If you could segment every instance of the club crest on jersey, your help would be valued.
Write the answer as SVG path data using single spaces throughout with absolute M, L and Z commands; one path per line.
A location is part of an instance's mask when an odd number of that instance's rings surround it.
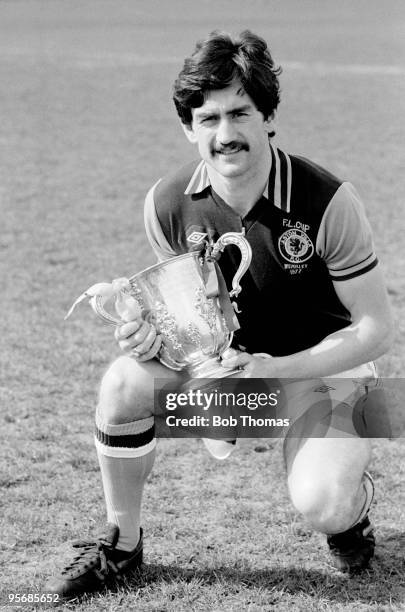
M 279 238 L 278 245 L 280 253 L 284 259 L 291 263 L 301 263 L 307 261 L 314 254 L 314 245 L 306 233 L 300 229 L 296 228 L 292 228 L 284 232 Z
M 187 237 L 187 242 L 189 242 L 195 245 L 201 244 L 207 236 L 209 234 L 202 232 L 193 230 Z

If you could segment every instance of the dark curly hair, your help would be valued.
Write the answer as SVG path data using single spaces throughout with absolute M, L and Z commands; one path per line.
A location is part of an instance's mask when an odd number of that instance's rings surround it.
M 280 100 L 279 94 L 280 90 L 278 77 L 281 73 L 281 67 L 276 67 L 266 43 L 262 38 L 245 29 L 237 38 L 233 38 L 229 33 L 220 31 L 212 31 L 207 39 L 198 42 L 193 54 L 185 60 L 183 68 L 174 84 L 173 98 L 177 112 L 182 122 L 187 125 L 192 124 L 192 109 L 202 106 L 207 92 L 213 90 L 224 89 L 236 79 L 240 81 L 244 90 L 251 98 L 260 112 L 268 119 L 277 107 Z

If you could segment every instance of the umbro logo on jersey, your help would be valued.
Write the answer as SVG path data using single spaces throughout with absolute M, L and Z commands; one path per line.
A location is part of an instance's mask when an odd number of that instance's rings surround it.
M 188 236 L 187 237 L 187 241 L 193 244 L 198 244 L 202 243 L 207 236 L 209 234 L 197 231 L 192 231 L 190 235 Z

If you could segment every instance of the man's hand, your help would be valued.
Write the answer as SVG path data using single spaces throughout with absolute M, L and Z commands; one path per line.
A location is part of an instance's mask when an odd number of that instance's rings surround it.
M 115 337 L 122 351 L 126 353 L 130 356 L 141 362 L 149 360 L 155 357 L 159 350 L 162 343 L 161 336 L 157 334 L 155 326 L 141 318 L 135 320 L 126 322 L 115 329 Z
M 238 367 L 242 368 L 241 377 L 248 378 L 274 378 L 278 376 L 275 369 L 275 359 L 269 355 L 264 353 L 259 353 L 251 354 L 244 352 L 238 352 L 233 349 L 228 349 L 222 356 L 221 365 L 226 368 L 231 368 Z

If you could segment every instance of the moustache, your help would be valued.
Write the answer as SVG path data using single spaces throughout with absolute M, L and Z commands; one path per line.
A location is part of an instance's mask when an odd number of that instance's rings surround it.
M 249 146 L 245 143 L 236 141 L 232 141 L 226 145 L 216 145 L 213 150 L 215 154 L 223 154 L 235 152 L 243 150 L 248 151 L 249 151 Z

